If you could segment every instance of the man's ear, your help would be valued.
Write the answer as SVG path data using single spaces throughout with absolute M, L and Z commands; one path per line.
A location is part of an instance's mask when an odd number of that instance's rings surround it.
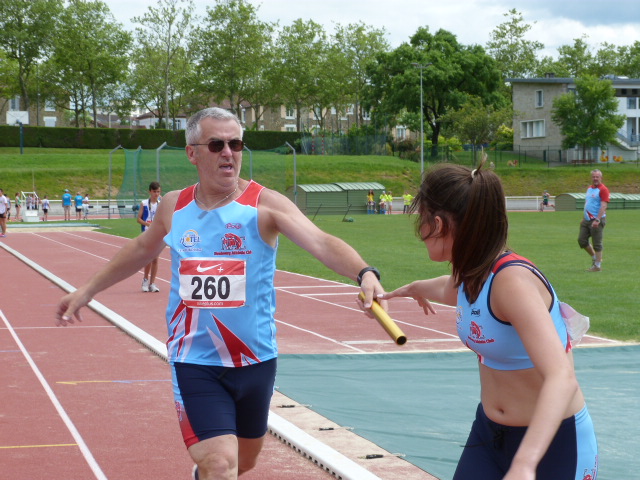
M 196 164 L 195 157 L 195 149 L 192 145 L 188 145 L 185 147 L 185 151 L 189 161 L 194 165 Z

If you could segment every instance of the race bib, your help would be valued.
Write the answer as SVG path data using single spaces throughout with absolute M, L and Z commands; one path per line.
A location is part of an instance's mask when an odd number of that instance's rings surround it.
M 179 295 L 187 307 L 206 309 L 211 308 L 233 308 L 242 307 L 246 301 L 246 262 L 241 260 L 220 260 L 213 258 L 186 258 L 181 260 L 179 271 L 180 275 L 180 284 Z

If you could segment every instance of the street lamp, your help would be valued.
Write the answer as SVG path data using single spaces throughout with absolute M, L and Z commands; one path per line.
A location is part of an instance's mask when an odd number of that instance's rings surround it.
M 421 123 L 421 178 L 422 180 L 424 169 L 424 123 L 423 100 L 423 70 L 433 63 L 428 63 L 423 65 L 416 62 L 411 64 L 416 68 L 420 68 L 420 101 Z

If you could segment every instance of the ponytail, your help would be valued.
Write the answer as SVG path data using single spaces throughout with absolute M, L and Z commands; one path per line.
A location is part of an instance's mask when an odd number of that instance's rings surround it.
M 477 169 L 471 170 L 467 167 L 451 164 L 442 164 L 427 174 L 412 205 L 412 211 L 418 210 L 419 216 L 416 225 L 416 231 L 424 240 L 436 234 L 435 216 L 442 218 L 442 229 L 439 234 L 443 236 L 451 233 L 453 239 L 451 261 L 455 287 L 464 286 L 464 291 L 472 303 L 477 298 L 496 258 L 506 248 L 508 229 L 508 224 L 504 192 L 500 180 L 494 172 L 483 169 L 484 160 Z

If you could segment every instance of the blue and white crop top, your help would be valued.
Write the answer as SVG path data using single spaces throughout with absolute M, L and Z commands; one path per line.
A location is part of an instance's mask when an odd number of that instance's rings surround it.
M 560 311 L 560 303 L 552 286 L 535 265 L 525 258 L 508 251 L 497 260 L 476 301 L 470 304 L 464 291 L 464 284 L 459 287 L 458 292 L 456 318 L 457 329 L 459 337 L 464 344 L 478 355 L 480 363 L 497 370 L 517 370 L 533 368 L 534 366 L 516 330 L 511 323 L 505 322 L 496 318 L 490 308 L 491 287 L 496 274 L 504 268 L 515 265 L 527 268 L 541 279 L 552 296 L 552 301 L 550 312 L 556 330 L 567 352 L 572 349 L 566 326 Z

